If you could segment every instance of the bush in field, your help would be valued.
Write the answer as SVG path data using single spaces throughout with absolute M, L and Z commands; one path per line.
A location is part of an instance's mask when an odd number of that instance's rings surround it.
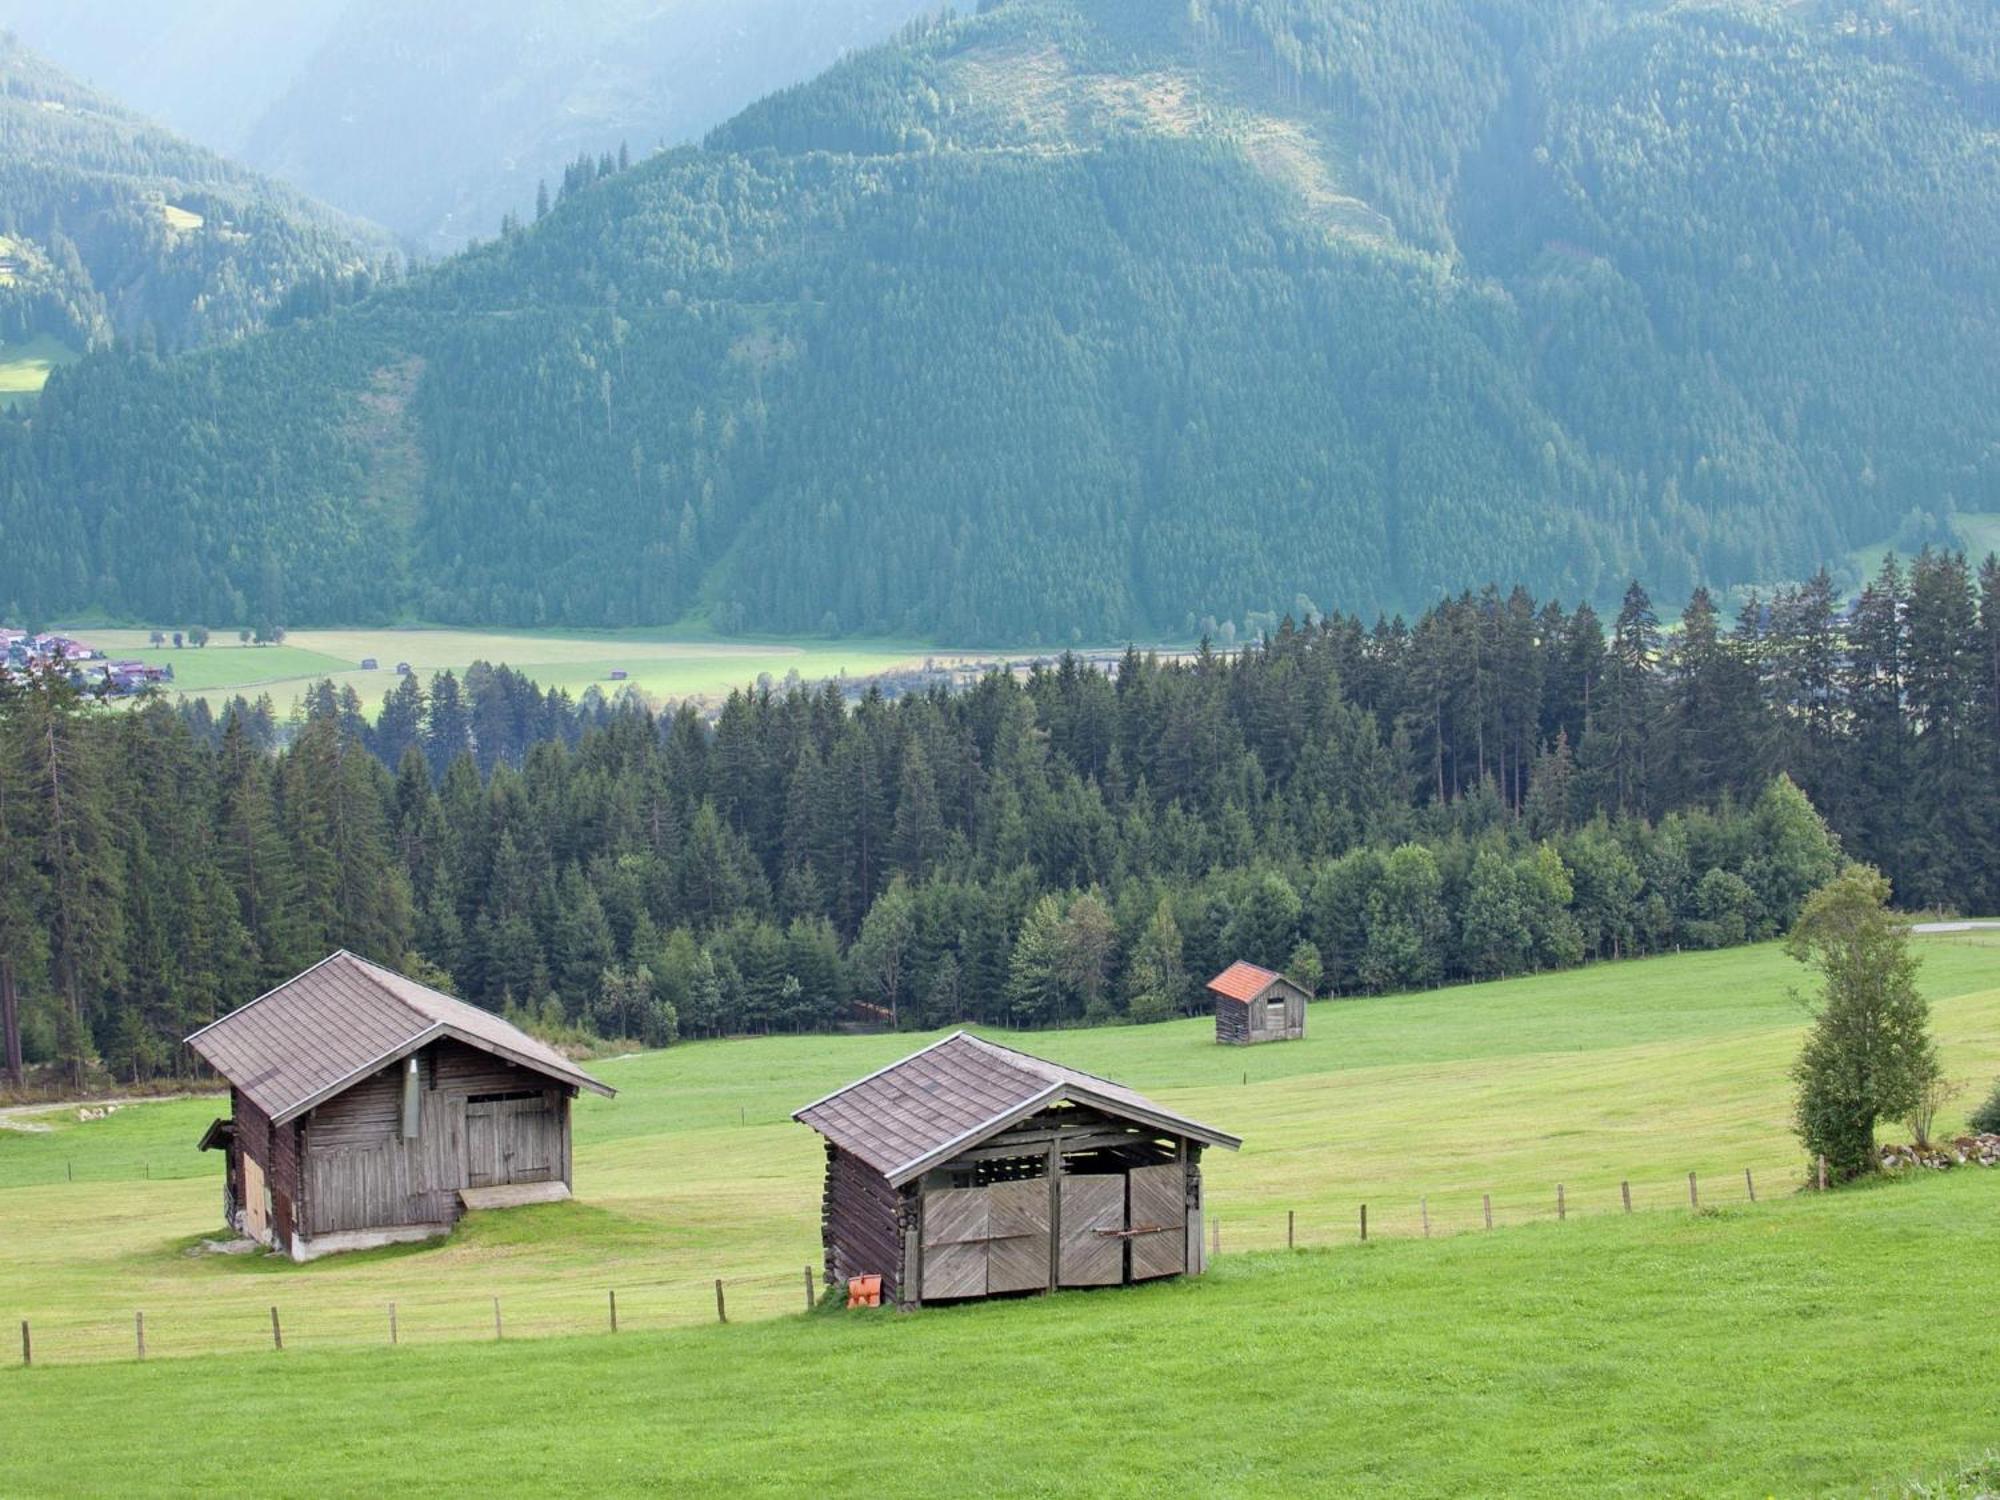
M 1792 1072 L 1797 1085 L 1796 1128 L 1809 1153 L 1824 1156 L 1835 1179 L 1848 1180 L 1872 1170 L 1877 1121 L 1908 1118 L 1940 1075 L 1936 1048 L 1928 1032 L 1928 1005 L 1914 984 L 1919 960 L 1908 951 L 1908 929 L 1888 912 L 1889 882 L 1870 867 L 1854 864 L 1810 895 L 1785 945 L 1792 957 L 1819 973 L 1821 987 L 1815 1020 Z

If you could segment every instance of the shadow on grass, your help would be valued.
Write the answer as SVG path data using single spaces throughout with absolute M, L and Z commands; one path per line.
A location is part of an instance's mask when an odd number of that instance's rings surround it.
M 420 1241 L 333 1254 L 302 1264 L 264 1248 L 233 1254 L 203 1252 L 202 1245 L 228 1239 L 222 1230 L 186 1235 L 124 1258 L 133 1271 L 155 1268 L 161 1256 L 186 1257 L 204 1266 L 204 1274 L 223 1276 L 262 1275 L 336 1275 L 344 1269 L 433 1254 L 449 1249 L 478 1252 L 549 1246 L 570 1252 L 625 1249 L 657 1242 L 662 1231 L 654 1222 L 574 1201 L 479 1212 L 465 1215 L 451 1233 Z

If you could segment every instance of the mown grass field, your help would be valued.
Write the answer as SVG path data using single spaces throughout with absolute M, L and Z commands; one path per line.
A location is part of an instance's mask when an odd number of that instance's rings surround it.
M 77 360 L 77 353 L 59 340 L 47 335 L 39 335 L 28 341 L 0 345 L 0 409 L 37 398 L 54 368 Z
M 658 631 L 587 634 L 572 632 L 488 632 L 441 629 L 305 630 L 290 633 L 281 647 L 248 646 L 220 631 L 206 648 L 150 648 L 147 630 L 75 626 L 75 633 L 115 655 L 175 667 L 170 693 L 207 698 L 214 707 L 236 694 L 269 693 L 282 713 L 314 683 L 327 678 L 356 690 L 371 717 L 396 683 L 395 666 L 407 661 L 426 686 L 432 673 L 448 669 L 461 674 L 475 660 L 510 666 L 546 688 L 561 688 L 578 697 L 593 684 L 609 695 L 629 684 L 661 701 L 721 696 L 766 674 L 778 682 L 793 670 L 806 680 L 871 675 L 946 654 L 901 642 L 727 642 Z M 360 662 L 375 658 L 377 670 L 362 671 Z M 614 669 L 629 673 L 624 682 L 611 680 Z
M 697 1044 L 598 1064 L 621 1096 L 578 1103 L 575 1204 L 471 1219 L 449 1243 L 294 1265 L 188 1253 L 220 1228 L 219 1159 L 192 1148 L 220 1101 L 204 1098 L 130 1107 L 103 1122 L 48 1115 L 46 1132 L 0 1131 L 0 1316 L 33 1318 L 45 1363 L 126 1357 L 136 1310 L 147 1312 L 150 1351 L 161 1357 L 267 1347 L 269 1305 L 282 1303 L 289 1349 L 375 1345 L 386 1337 L 386 1304 L 395 1300 L 406 1344 L 490 1335 L 495 1294 L 513 1334 L 549 1334 L 598 1328 L 614 1286 L 626 1329 L 657 1329 L 713 1319 L 713 1277 L 726 1279 L 732 1317 L 751 1320 L 800 1308 L 805 1264 L 817 1261 L 820 1148 L 790 1110 L 915 1048 L 922 1036 L 772 1038 Z M 1211 1153 L 1207 1183 L 1226 1252 L 1282 1246 L 1290 1211 L 1302 1244 L 1348 1243 L 1365 1200 L 1375 1237 L 1419 1237 L 1421 1199 L 1440 1238 L 1480 1227 L 1483 1192 L 1503 1226 L 1553 1219 L 1558 1181 L 1574 1218 L 1615 1212 L 1624 1180 L 1641 1208 L 1685 1205 L 1687 1171 L 1699 1172 L 1705 1205 L 1744 1203 L 1748 1166 L 1766 1200 L 1786 1195 L 1803 1169 L 1789 1132 L 1786 1070 L 1805 1018 L 1788 993 L 1802 976 L 1775 946 L 1599 966 L 1558 976 L 1314 1006 L 1306 1043 L 1246 1050 L 1217 1048 L 1208 1021 L 1028 1036 L 1028 1048 L 1129 1083 L 1247 1140 L 1241 1154 Z M 1984 1090 L 2000 1072 L 2000 932 L 1919 940 L 1949 1069 Z
M 259 1356 L 0 1372 L 11 1432 L 5 1488 L 22 1496 L 223 1493 L 259 1474 L 313 1494 L 374 1496 L 420 1482 L 444 1493 L 822 1496 L 1716 1496 L 1904 1495 L 1906 1482 L 1959 1473 L 1994 1445 L 2000 1342 L 1990 1310 L 1992 1268 L 2000 1258 L 2000 1181 L 1969 1172 L 1746 1208 L 1588 1218 L 1439 1241 L 1397 1240 L 1311 1251 L 1224 1255 L 1203 1280 L 924 1312 L 841 1314 L 667 1333 Z

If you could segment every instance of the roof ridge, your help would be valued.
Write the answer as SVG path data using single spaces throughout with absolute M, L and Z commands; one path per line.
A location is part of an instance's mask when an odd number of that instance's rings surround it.
M 385 982 L 385 976 L 396 978 L 423 990 L 460 1004 L 469 1004 L 423 983 L 343 948 L 334 957 L 345 956 L 361 967 L 375 988 L 420 1020 L 433 1025 L 445 1024 L 436 1017 L 429 1014 L 413 1003 L 395 986 Z
M 805 1114 L 934 1050 L 957 1038 L 978 1039 L 961 1027 L 925 1046 L 858 1079 L 852 1081 L 795 1110 L 790 1117 L 799 1121 Z
M 185 1045 L 225 1022 L 241 1015 L 256 1005 L 285 989 L 343 955 L 352 956 L 345 948 L 336 950 L 299 973 L 291 976 L 247 1002 L 201 1027 L 182 1040 Z
M 1006 1044 L 992 1041 L 973 1033 L 962 1032 L 968 1039 L 985 1047 L 1048 1066 L 1052 1066 L 1126 1092 L 1138 1093 L 1126 1085 L 1083 1069 L 1032 1054 Z

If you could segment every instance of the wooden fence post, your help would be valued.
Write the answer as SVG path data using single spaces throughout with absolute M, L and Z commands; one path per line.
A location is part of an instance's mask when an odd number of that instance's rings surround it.
M 33 1358 L 30 1325 L 28 1319 L 23 1319 L 20 1326 L 21 1338 L 22 1363 L 24 1368 L 32 1367 Z
M 1624 1213 L 1632 1213 L 1632 1201 L 1629 1180 L 1621 1181 L 1621 1196 Z
M 718 1321 L 726 1325 L 727 1321 L 723 1281 L 718 1277 L 715 1282 L 715 1292 Z
M 494 1324 L 496 1341 L 504 1339 L 504 1333 L 500 1300 L 498 1296 L 493 1296 L 493 1302 Z
M 397 1304 L 392 1300 L 388 1305 L 389 1329 L 390 1339 L 392 1346 L 399 1344 L 399 1334 Z
M 1364 1244 L 1368 1237 L 1367 1212 L 1367 1207 L 1364 1202 L 1360 1207 L 1360 1239 Z
M 1485 1226 L 1490 1231 L 1493 1227 L 1493 1214 L 1491 1197 L 1490 1193 L 1482 1194 L 1482 1204 Z
M 1210 1218 L 1211 1240 L 1211 1257 L 1220 1256 L 1220 1220 L 1218 1215 Z
M 73 1161 L 66 1160 L 66 1176 L 68 1181 L 74 1183 Z
M 1826 1191 L 1828 1178 L 1827 1161 L 1823 1153 L 1818 1156 L 1817 1168 L 1818 1172 L 1818 1190 L 1822 1192 Z
M 1290 1251 L 1295 1248 L 1295 1210 L 1288 1210 L 1287 1219 L 1287 1247 Z
M 619 1330 L 617 1305 L 615 1288 L 608 1292 L 609 1316 L 610 1333 L 616 1334 Z
M 142 1310 L 135 1313 L 135 1334 L 137 1359 L 142 1363 L 146 1358 L 146 1346 L 144 1314 Z
M 282 1351 L 284 1346 L 278 1308 L 273 1304 L 270 1309 L 270 1318 L 274 1347 L 277 1351 Z
M 1755 1187 L 1751 1169 L 1747 1166 L 1744 1172 L 1749 1201 L 1754 1204 L 1757 1200 Z
M 1566 1206 L 1565 1189 L 1563 1184 L 1558 1183 L 1556 1187 L 1556 1193 L 1558 1216 L 1559 1222 L 1566 1220 Z
M 804 1268 L 805 1309 L 810 1314 L 816 1306 L 816 1299 L 812 1267 L 808 1263 Z
M 1690 1171 L 1688 1175 L 1688 1183 L 1690 1204 L 1691 1210 L 1698 1211 L 1699 1205 L 1696 1172 Z
M 1431 1232 L 1427 1196 L 1420 1196 L 1420 1209 L 1423 1237 L 1429 1239 Z

